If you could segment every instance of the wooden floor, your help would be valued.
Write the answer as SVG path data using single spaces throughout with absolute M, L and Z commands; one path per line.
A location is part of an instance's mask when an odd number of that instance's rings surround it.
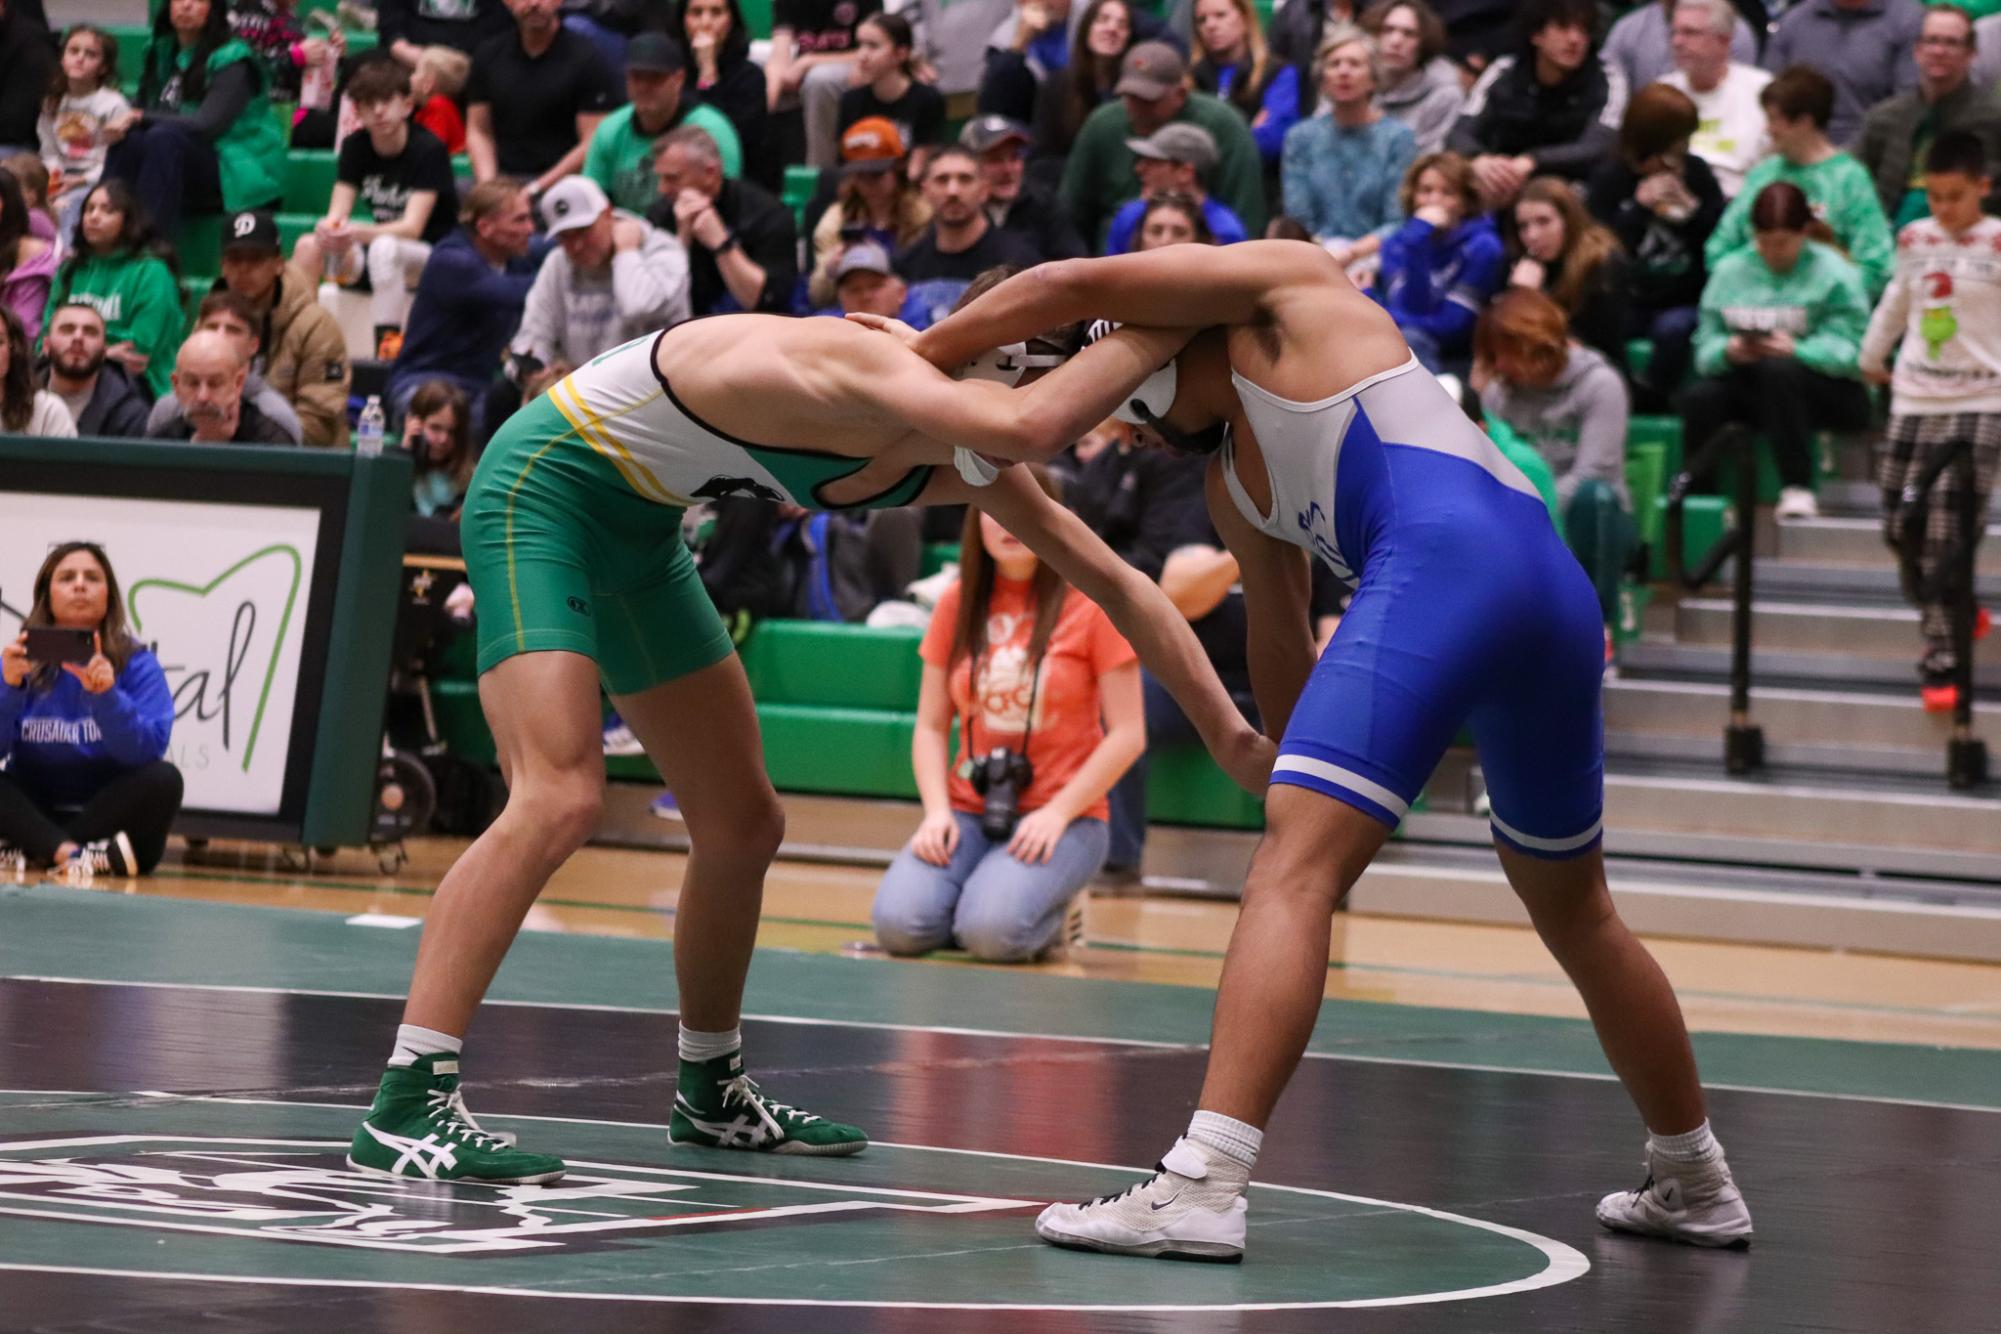
M 1675 984 L 1691 1026 L 1696 1031 L 1816 1037 L 2001 1049 L 2001 967 L 1882 956 L 1670 939 L 1649 942 Z M 1374 917 L 1338 917 L 1326 986 L 1327 998 L 1544 1016 L 1583 1017 L 1580 1000 L 1533 934 L 1523 929 Z M 214 845 L 193 865 L 178 848 L 157 876 L 142 882 L 115 882 L 107 891 L 233 903 L 422 918 L 434 887 L 463 843 L 429 838 L 412 844 L 410 864 L 387 876 L 362 852 L 345 853 L 306 872 L 288 868 L 266 847 Z M 1207 900 L 1093 896 L 1087 910 L 1088 945 L 1065 962 L 1035 965 L 1034 972 L 1213 988 L 1235 917 L 1235 904 Z M 634 938 L 668 939 L 684 858 L 672 853 L 590 848 L 563 868 L 530 916 L 529 929 Z M 869 937 L 869 909 L 878 873 L 868 868 L 780 862 L 767 881 L 761 946 L 836 954 Z M 947 954 L 934 962 L 954 967 L 979 967 Z

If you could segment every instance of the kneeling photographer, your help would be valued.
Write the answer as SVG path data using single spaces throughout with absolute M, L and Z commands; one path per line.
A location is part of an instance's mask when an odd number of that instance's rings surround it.
M 18 639 L 0 646 L 0 758 L 9 761 L 0 775 L 0 865 L 23 858 L 29 865 L 121 876 L 149 873 L 159 862 L 183 793 L 182 776 L 165 756 L 174 717 L 174 702 L 155 654 L 131 640 L 115 574 L 101 548 L 90 542 L 69 542 L 52 549 L 34 579 L 32 605 Z
M 872 910 L 878 943 L 891 954 L 912 955 L 957 944 L 985 962 L 1032 961 L 1058 943 L 1069 903 L 1102 865 L 1108 842 L 1106 793 L 1145 748 L 1141 680 L 1136 654 L 1099 607 L 1078 593 L 992 518 L 970 510 L 961 542 L 960 579 L 942 595 L 919 651 L 924 664 L 912 756 L 925 819 L 885 874 Z M 948 746 L 957 729 L 960 763 L 950 766 Z M 1033 473 L 1053 497 L 1057 488 L 1038 466 Z

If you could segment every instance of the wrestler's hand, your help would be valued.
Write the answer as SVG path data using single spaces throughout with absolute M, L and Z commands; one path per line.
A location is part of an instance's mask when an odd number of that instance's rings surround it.
M 1263 797 L 1267 790 L 1270 774 L 1277 757 L 1276 743 L 1246 723 L 1213 752 L 1214 758 L 1234 782 L 1254 797 Z
M 921 333 L 900 319 L 865 312 L 847 313 L 846 319 L 872 329 L 895 336 L 907 347 L 914 349 Z

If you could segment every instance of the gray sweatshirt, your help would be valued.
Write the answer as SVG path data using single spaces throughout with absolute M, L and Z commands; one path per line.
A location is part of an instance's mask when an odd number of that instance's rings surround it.
M 1439 57 L 1426 66 L 1414 70 L 1399 84 L 1381 89 L 1375 101 L 1385 114 L 1402 122 L 1413 131 L 1419 155 L 1441 149 L 1466 99 L 1455 64 L 1447 58 Z
M 1621 376 L 1598 351 L 1572 342 L 1566 366 L 1549 389 L 1534 389 L 1513 385 L 1497 377 L 1481 394 L 1482 406 L 1536 448 L 1553 470 L 1559 501 L 1567 506 L 1582 482 L 1595 479 L 1612 487 L 1623 507 L 1632 508 L 1625 480 L 1625 443 L 1630 413 L 1628 392 Z
M 689 262 L 685 249 L 675 236 L 621 210 L 613 211 L 618 219 L 641 222 L 647 235 L 638 249 L 615 254 L 607 271 L 578 272 L 560 247 L 549 251 L 527 295 L 521 323 L 510 346 L 517 354 L 528 353 L 546 366 L 561 361 L 575 368 L 633 338 L 688 319 L 690 312 Z

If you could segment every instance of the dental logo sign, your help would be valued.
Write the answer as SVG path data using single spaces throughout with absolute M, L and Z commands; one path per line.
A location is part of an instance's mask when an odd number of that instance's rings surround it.
M 174 698 L 176 717 L 168 755 L 184 773 L 188 809 L 269 816 L 280 810 L 300 667 L 307 592 L 311 586 L 318 531 L 318 512 L 312 508 L 230 505 L 0 492 L 0 636 L 12 639 L 31 604 L 33 576 L 51 546 L 78 539 L 98 541 L 106 550 L 125 593 L 128 624 L 136 640 L 154 647 Z

